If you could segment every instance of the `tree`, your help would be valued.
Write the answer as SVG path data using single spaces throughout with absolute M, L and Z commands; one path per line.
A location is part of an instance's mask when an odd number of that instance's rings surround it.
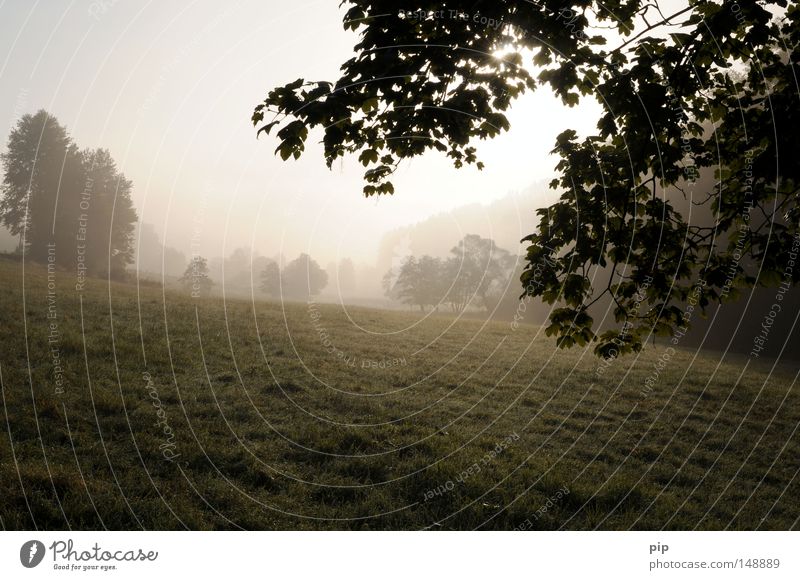
M 409 256 L 403 261 L 395 278 L 394 273 L 390 270 L 382 280 L 386 297 L 412 305 L 418 306 L 422 312 L 428 306 L 437 307 L 442 299 L 442 263 L 440 259 L 425 255 L 418 259 L 413 256 Z
M 419 306 L 420 310 L 424 310 L 425 300 L 419 283 L 420 279 L 419 264 L 415 256 L 408 256 L 402 263 L 400 267 L 395 281 L 387 295 L 388 295 L 406 304 L 415 305 Z
M 280 269 L 277 263 L 273 261 L 270 261 L 261 272 L 261 291 L 273 299 L 281 296 L 281 276 Z
M 46 261 L 49 253 L 57 250 L 60 256 L 59 261 L 63 266 L 68 258 L 70 264 L 75 263 L 76 236 L 78 225 L 80 194 L 84 189 L 86 181 L 80 152 L 58 120 L 43 109 L 33 115 L 24 115 L 10 133 L 6 152 L 1 157 L 5 173 L 0 192 L 0 219 L 13 235 L 19 235 L 28 256 L 33 260 Z
M 34 115 L 24 115 L 10 133 L 7 152 L 2 155 L 5 174 L 1 189 L 0 212 L 3 224 L 14 234 L 23 237 L 27 256 L 41 262 L 55 254 L 57 262 L 63 267 L 76 268 L 85 274 L 97 276 L 104 275 L 121 278 L 134 257 L 133 240 L 137 216 L 131 198 L 132 183 L 119 172 L 109 152 L 103 149 L 80 151 L 56 118 L 41 109 Z
M 127 266 L 134 261 L 134 250 L 133 243 L 137 215 L 131 198 L 132 182 L 119 172 L 109 150 L 97 149 L 84 152 L 82 156 L 86 186 L 81 194 L 77 238 L 79 251 L 83 251 L 88 272 L 96 275 L 105 274 L 118 279 L 124 276 Z
M 238 247 L 226 258 L 211 263 L 211 268 L 218 264 L 218 275 L 222 280 L 226 289 L 242 292 L 251 290 L 261 274 L 273 261 L 248 247 Z
M 475 234 L 467 234 L 451 251 L 451 257 L 447 260 L 445 268 L 449 287 L 448 298 L 455 312 L 459 312 L 472 302 L 488 310 L 490 293 L 505 282 L 509 273 L 509 252 L 496 246 L 494 241 Z
M 420 258 L 418 265 L 418 282 L 419 292 L 423 307 L 430 306 L 438 310 L 438 307 L 442 299 L 442 263 L 440 259 L 425 255 Z
M 555 305 L 547 331 L 563 347 L 595 342 L 595 352 L 602 356 L 639 350 L 651 334 L 676 335 L 689 321 L 687 303 L 693 301 L 701 311 L 734 295 L 730 287 L 800 283 L 800 268 L 786 269 L 798 232 L 800 185 L 800 112 L 796 82 L 800 53 L 800 8 L 783 0 L 696 0 L 668 15 L 656 3 L 643 0 L 577 1 L 567 4 L 516 0 L 452 1 L 446 10 L 397 11 L 391 0 L 346 0 L 345 27 L 361 34 L 353 57 L 342 65 L 340 78 L 334 82 L 310 82 L 300 79 L 270 92 L 251 117 L 260 135 L 279 126 L 277 151 L 283 159 L 301 156 L 310 129 L 321 128 L 327 165 L 346 154 L 355 154 L 366 168 L 364 194 L 393 193 L 390 177 L 401 161 L 434 150 L 446 153 L 456 165 L 478 164 L 474 140 L 494 137 L 510 126 L 503 113 L 523 92 L 547 85 L 569 107 L 593 96 L 603 109 L 595 134 L 580 139 L 572 129 L 558 135 L 553 152 L 559 159 L 551 186 L 563 193 L 556 204 L 540 210 L 538 230 L 529 236 L 522 292 Z M 689 213 L 677 211 L 675 201 L 683 196 L 714 211 L 712 223 L 692 224 Z M 609 299 L 616 327 L 599 334 L 589 309 L 603 299 Z M 718 184 L 704 191 L 693 191 L 698 173 L 714 170 Z M 607 37 L 622 39 L 607 47 Z
M 327 284 L 328 276 L 326 272 L 307 254 L 303 253 L 296 259 L 288 263 L 284 269 L 281 276 L 286 294 L 293 297 L 307 299 L 312 296 L 317 296 Z
M 192 298 L 199 298 L 208 296 L 214 281 L 210 280 L 208 264 L 206 258 L 199 256 L 193 256 L 181 278 L 179 280 L 186 292 L 190 294 Z
M 462 312 L 468 305 L 475 295 L 475 290 L 472 278 L 468 270 L 462 271 L 462 263 L 456 256 L 450 256 L 443 262 L 442 273 L 447 286 L 445 296 L 445 301 L 449 304 L 452 311 L 458 313 Z

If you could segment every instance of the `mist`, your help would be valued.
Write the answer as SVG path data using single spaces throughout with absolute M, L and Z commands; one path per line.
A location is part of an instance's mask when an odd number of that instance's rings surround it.
M 235 2 L 224 5 L 205 1 L 192 4 L 192 10 L 167 4 L 143 8 L 125 2 L 85 3 L 45 13 L 18 2 L 5 9 L 0 44 L 8 57 L 1 71 L 4 84 L 18 89 L 0 93 L 0 133 L 7 135 L 22 116 L 43 109 L 57 118 L 79 146 L 108 149 L 122 172 L 133 184 L 131 198 L 137 213 L 137 242 L 146 272 L 161 272 L 152 259 L 153 232 L 168 251 L 166 273 L 174 277 L 179 256 L 201 255 L 212 261 L 227 258 L 239 247 L 256 256 L 291 259 L 306 252 L 323 266 L 349 259 L 358 265 L 360 286 L 355 294 L 370 299 L 379 296 L 380 278 L 400 232 L 418 231 L 410 238 L 424 252 L 445 253 L 466 233 L 482 232 L 510 251 L 531 228 L 533 210 L 547 203 L 546 188 L 530 188 L 551 176 L 553 161 L 548 152 L 565 122 L 579 130 L 588 128 L 598 108 L 590 102 L 562 116 L 552 114 L 558 101 L 547 92 L 533 93 L 516 104 L 510 116 L 512 130 L 502 139 L 478 143 L 478 155 L 487 164 L 484 172 L 468 167 L 457 171 L 443 155 L 434 154 L 401 166 L 395 181 L 397 194 L 366 200 L 361 192 L 362 166 L 354 159 L 345 159 L 329 171 L 321 161 L 319 137 L 311 136 L 305 157 L 285 164 L 273 154 L 275 143 L 267 138 L 256 139 L 250 119 L 254 99 L 276 84 L 294 79 L 298 70 L 313 78 L 331 78 L 351 51 L 352 39 L 340 26 L 336 4 L 319 3 L 314 11 L 303 10 L 303 30 L 292 25 L 300 9 L 291 2 Z M 511 197 L 525 191 L 518 203 L 490 218 L 476 208 Z M 424 240 L 425 223 L 438 223 L 446 240 L 438 250 Z M 20 240 L 0 231 L 2 248 L 12 250 Z M 37 49 L 40 37 L 49 43 Z M 271 38 L 265 51 L 263 38 Z
M 296 576 L 317 568 L 331 577 L 411 576 L 440 567 L 484 577 L 545 565 L 551 572 L 612 570 L 638 578 L 644 569 L 735 568 L 793 574 L 789 544 L 746 536 L 749 550 L 694 541 L 689 552 L 661 532 L 680 530 L 791 530 L 797 527 L 800 332 L 800 175 L 796 81 L 800 60 L 800 13 L 777 1 L 570 3 L 506 0 L 409 5 L 378 0 L 257 0 L 161 2 L 7 0 L 0 3 L 0 388 L 5 426 L 0 432 L 0 528 L 27 532 L 10 537 L 10 570 L 53 565 L 59 570 L 113 570 L 126 577 L 148 571 L 277 570 Z M 662 530 L 646 542 L 576 545 L 571 534 L 532 559 L 523 539 L 483 553 L 431 543 L 379 542 L 359 553 L 298 534 L 286 545 L 279 531 L 385 530 L 495 530 L 566 530 Z M 272 530 L 275 550 L 240 533 L 225 545 L 225 530 Z M 146 530 L 204 530 L 211 550 L 181 534 L 151 535 Z M 94 532 L 45 546 L 43 531 Z

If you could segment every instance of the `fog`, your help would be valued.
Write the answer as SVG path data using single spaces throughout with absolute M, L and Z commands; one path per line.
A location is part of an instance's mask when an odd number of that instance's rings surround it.
M 508 116 L 512 130 L 495 139 L 475 144 L 486 169 L 454 169 L 445 156 L 433 152 L 402 165 L 393 180 L 396 194 L 366 199 L 362 194 L 363 167 L 352 157 L 326 169 L 318 134 L 309 135 L 305 156 L 285 163 L 274 155 L 275 137 L 257 138 L 249 116 L 269 89 L 300 77 L 316 80 L 336 78 L 339 65 L 350 57 L 356 36 L 341 29 L 341 10 L 332 2 L 244 1 L 221 4 L 204 0 L 187 5 L 106 1 L 44 7 L 20 1 L 5 2 L 0 31 L 0 49 L 6 56 L 0 67 L 3 86 L 16 88 L 0 92 L 0 134 L 6 136 L 23 116 L 43 109 L 55 116 L 81 148 L 105 148 L 113 157 L 120 172 L 132 182 L 131 199 L 137 215 L 133 269 L 140 279 L 175 285 L 194 256 L 205 257 L 215 293 L 246 297 L 259 295 L 263 270 L 272 262 L 282 267 L 306 253 L 328 274 L 319 300 L 399 308 L 386 298 L 383 277 L 410 256 L 445 258 L 466 234 L 479 234 L 516 258 L 524 252 L 519 240 L 536 228 L 535 210 L 554 202 L 555 192 L 547 187 L 557 160 L 549 154 L 557 134 L 570 127 L 585 135 L 593 126 L 600 107 L 590 99 L 569 110 L 546 90 L 527 95 L 514 104 Z M 20 240 L 0 227 L 0 250 L 13 251 Z M 506 295 L 514 300 L 519 292 L 517 283 L 508 285 Z M 529 319 L 541 322 L 545 308 Z
M 342 30 L 340 10 L 331 2 L 194 2 L 190 7 L 169 3 L 137 4 L 110 0 L 43 7 L 19 1 L 6 3 L 0 29 L 0 48 L 7 57 L 0 67 L 3 86 L 18 88 L 0 93 L 0 134 L 6 136 L 22 115 L 44 109 L 54 115 L 81 147 L 109 149 L 120 171 L 133 182 L 132 199 L 138 215 L 137 250 L 142 270 L 160 273 L 158 247 L 167 248 L 162 272 L 171 277 L 196 253 L 218 263 L 242 247 L 252 255 L 287 260 L 307 252 L 323 267 L 349 258 L 357 266 L 359 285 L 352 293 L 366 297 L 380 296 L 380 278 L 404 237 L 409 237 L 413 252 L 445 254 L 466 233 L 481 233 L 510 251 L 533 226 L 533 209 L 545 205 L 549 194 L 543 184 L 556 161 L 548 153 L 557 134 L 566 127 L 589 128 L 598 108 L 592 102 L 567 111 L 545 90 L 519 100 L 509 115 L 512 130 L 498 139 L 476 144 L 487 169 L 454 169 L 449 161 L 435 153 L 402 165 L 395 179 L 396 195 L 367 199 L 361 193 L 363 169 L 354 158 L 327 170 L 314 134 L 309 137 L 307 151 L 300 160 L 285 163 L 273 155 L 275 139 L 257 137 L 249 119 L 253 108 L 271 88 L 296 78 L 335 78 L 340 63 L 349 58 L 356 36 Z M 0 232 L 2 249 L 13 249 L 19 240 Z

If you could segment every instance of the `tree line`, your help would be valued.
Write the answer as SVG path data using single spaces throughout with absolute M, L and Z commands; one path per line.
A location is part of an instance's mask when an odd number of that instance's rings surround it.
M 135 256 L 134 242 L 137 214 L 131 198 L 132 184 L 117 167 L 109 151 L 105 149 L 81 149 L 56 117 L 44 110 L 24 115 L 10 131 L 6 151 L 0 155 L 5 175 L 0 186 L 0 222 L 14 235 L 19 237 L 18 251 L 27 259 L 40 262 L 54 262 L 61 269 L 74 269 L 81 278 L 89 276 L 123 279 Z M 275 261 L 260 256 L 253 265 L 260 277 L 260 290 L 270 297 L 302 298 L 317 295 L 327 284 L 328 274 L 307 254 L 302 254 L 281 269 Z M 206 258 L 195 254 L 189 261 L 178 283 L 193 297 L 207 296 L 214 284 Z M 230 262 L 246 262 L 246 256 L 233 255 Z M 240 268 L 230 273 L 232 279 L 240 281 Z
M 422 312 L 429 308 L 447 307 L 453 312 L 459 313 L 470 307 L 490 310 L 503 298 L 507 287 L 514 275 L 517 258 L 506 250 L 498 247 L 493 240 L 470 233 L 455 245 L 446 259 L 424 255 L 418 258 L 412 255 L 405 258 L 397 268 L 390 269 L 383 277 L 384 293 L 388 298 L 419 307 Z
M 260 291 L 268 297 L 276 299 L 306 299 L 319 294 L 328 283 L 328 274 L 307 254 L 304 253 L 281 268 L 276 261 L 259 256 L 257 264 L 252 264 L 252 272 L 258 272 Z M 207 260 L 201 256 L 193 256 L 179 281 L 185 291 L 195 298 L 207 296 L 213 285 Z
M 49 260 L 64 269 L 73 268 L 82 276 L 97 276 L 124 277 L 127 265 L 133 262 L 133 236 L 137 215 L 131 199 L 132 182 L 119 171 L 109 151 L 105 149 L 80 149 L 57 118 L 41 109 L 35 115 L 27 114 L 18 121 L 9 135 L 7 149 L 0 157 L 5 172 L 0 188 L 0 221 L 14 235 L 20 237 L 19 250 L 28 259 L 43 262 Z
M 307 299 L 312 296 L 317 296 L 328 283 L 328 274 L 307 254 L 303 253 L 281 269 L 277 262 L 270 261 L 261 272 L 261 289 L 263 293 L 272 298 L 284 298 Z

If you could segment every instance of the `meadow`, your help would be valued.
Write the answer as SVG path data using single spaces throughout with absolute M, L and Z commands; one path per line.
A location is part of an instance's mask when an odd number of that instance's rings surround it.
M 0 372 L 3 414 L 0 418 L 0 523 L 3 529 L 499 529 L 797 529 L 800 408 L 794 367 L 679 348 L 649 347 L 639 355 L 603 363 L 585 349 L 559 350 L 538 326 L 329 305 L 218 298 L 197 299 L 153 285 L 125 284 L 89 279 L 76 290 L 77 274 L 18 262 L 0 258 Z

